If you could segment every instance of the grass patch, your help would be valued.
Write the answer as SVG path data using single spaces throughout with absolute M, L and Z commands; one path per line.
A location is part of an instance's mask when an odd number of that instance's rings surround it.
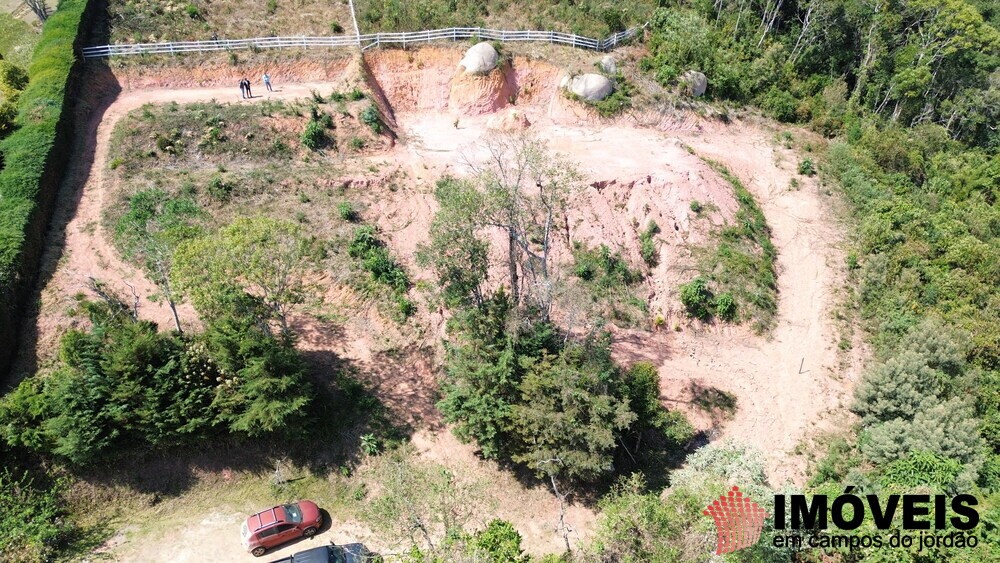
M 36 45 L 41 37 L 38 31 L 31 25 L 6 13 L 0 13 L 0 54 L 6 60 L 26 69 Z
M 751 322 L 756 332 L 765 332 L 772 328 L 777 310 L 777 282 L 774 264 L 777 252 L 770 238 L 770 230 L 763 214 L 753 197 L 737 178 L 718 162 L 706 160 L 709 165 L 731 184 L 739 207 L 736 214 L 735 224 L 725 226 L 714 233 L 715 243 L 695 250 L 696 261 L 699 277 L 681 287 L 681 299 L 690 314 L 695 317 L 706 319 L 713 316 L 732 322 Z
M 639 270 L 631 268 L 618 251 L 614 253 L 604 244 L 596 248 L 588 248 L 578 241 L 573 243 L 573 255 L 574 259 L 573 274 L 585 289 L 590 301 L 590 305 L 595 308 L 599 317 L 621 322 L 629 326 L 637 326 L 643 322 L 648 312 L 648 304 L 638 296 L 637 286 L 641 283 L 644 277 Z

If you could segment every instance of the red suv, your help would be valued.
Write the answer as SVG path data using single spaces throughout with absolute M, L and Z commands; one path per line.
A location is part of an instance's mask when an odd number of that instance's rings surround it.
M 280 505 L 250 516 L 242 525 L 241 536 L 243 545 L 254 556 L 261 556 L 270 548 L 300 537 L 310 537 L 316 534 L 322 524 L 323 518 L 318 506 L 311 501 L 303 500 L 293 504 Z

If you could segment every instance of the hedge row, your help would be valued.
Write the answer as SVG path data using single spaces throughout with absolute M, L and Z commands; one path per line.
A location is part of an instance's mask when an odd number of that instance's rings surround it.
M 16 131 L 0 143 L 3 168 L 0 172 L 0 342 L 9 344 L 0 345 L 0 374 L 6 373 L 14 352 L 17 328 L 33 290 L 46 231 L 56 195 L 68 160 L 72 129 L 73 100 L 77 91 L 80 60 L 75 57 L 93 18 L 97 2 L 89 0 L 61 0 L 56 11 L 46 22 L 29 67 L 29 84 L 20 97 Z

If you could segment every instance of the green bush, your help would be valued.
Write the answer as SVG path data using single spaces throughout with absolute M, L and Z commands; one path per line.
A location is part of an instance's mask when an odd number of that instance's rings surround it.
M 640 235 L 640 253 L 643 260 L 649 267 L 654 267 L 658 264 L 659 256 L 656 241 L 654 237 L 660 232 L 659 226 L 654 221 L 650 221 L 646 229 Z
M 706 281 L 699 277 L 680 286 L 680 295 L 681 301 L 690 316 L 700 319 L 707 319 L 711 316 L 712 304 L 712 294 L 709 290 Z
M 718 318 L 727 321 L 734 321 L 737 317 L 737 305 L 731 293 L 726 292 L 719 295 L 715 302 L 715 313 Z
M 351 222 L 355 222 L 360 218 L 352 203 L 345 201 L 339 203 L 336 205 L 338 216 L 343 220 Z
M 799 174 L 807 176 L 812 176 L 816 174 L 816 170 L 815 166 L 813 162 L 810 158 L 805 158 L 799 163 L 798 170 Z
M 376 229 L 371 226 L 365 225 L 357 229 L 348 249 L 349 256 L 359 260 L 363 269 L 369 272 L 375 282 L 385 285 L 398 296 L 405 294 L 410 284 L 408 276 L 405 271 L 392 257 L 382 241 L 378 239 Z
M 383 130 L 383 126 L 378 109 L 374 104 L 370 104 L 361 112 L 360 117 L 361 121 L 372 129 L 376 134 L 380 134 Z
M 310 120 L 307 124 L 300 138 L 303 145 L 311 150 L 317 150 L 325 146 L 328 142 L 328 138 L 325 130 L 322 124 L 314 120 Z
M 197 442 L 221 430 L 246 436 L 259 436 L 288 429 L 310 399 L 305 365 L 290 342 L 283 342 L 263 332 L 256 322 L 231 314 L 215 321 L 200 335 L 158 332 L 155 323 L 136 320 L 123 302 L 111 300 L 105 303 L 82 302 L 93 326 L 87 331 L 71 330 L 62 338 L 59 362 L 51 376 L 28 378 L 0 402 L 0 435 L 7 443 L 55 455 L 79 466 L 125 454 L 140 445 L 162 448 L 176 444 Z
M 66 544 L 77 531 L 65 510 L 66 503 L 61 497 L 62 488 L 58 483 L 51 486 L 39 486 L 38 478 L 28 473 L 5 467 L 0 470 L 0 554 L 12 555 L 12 560 L 31 561 L 45 561 L 54 560 L 60 548 Z

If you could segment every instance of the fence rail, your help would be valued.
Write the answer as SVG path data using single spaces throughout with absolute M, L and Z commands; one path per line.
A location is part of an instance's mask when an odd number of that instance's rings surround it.
M 450 28 L 413 32 L 381 33 L 358 35 L 332 36 L 267 37 L 230 40 L 217 40 L 122 44 L 86 47 L 81 50 L 85 59 L 148 54 L 169 54 L 247 49 L 360 47 L 364 50 L 382 45 L 407 45 L 447 40 L 455 41 L 476 38 L 505 42 L 522 41 L 544 42 L 560 44 L 597 51 L 608 51 L 627 41 L 638 33 L 645 26 L 633 28 L 599 39 L 551 31 L 515 31 L 480 28 Z

